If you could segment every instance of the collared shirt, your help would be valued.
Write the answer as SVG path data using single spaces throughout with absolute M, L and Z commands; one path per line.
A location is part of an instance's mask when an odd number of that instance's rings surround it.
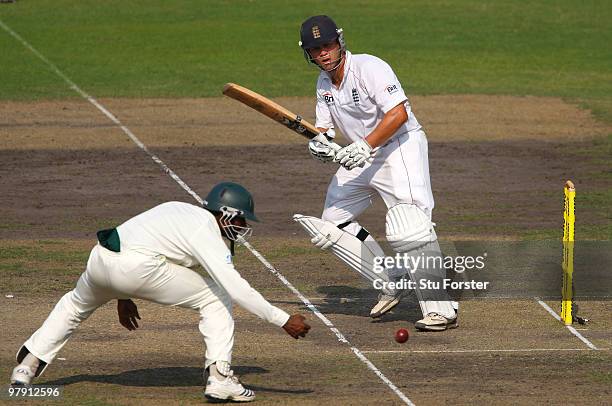
M 121 250 L 131 249 L 151 255 L 163 255 L 170 262 L 187 267 L 201 264 L 214 281 L 225 290 L 236 303 L 263 319 L 280 327 L 286 323 L 289 317 L 287 313 L 269 303 L 237 272 L 232 262 L 232 257 L 229 250 L 223 241 L 219 227 L 213 215 L 205 208 L 182 202 L 166 202 L 138 215 L 120 225 L 117 229 L 121 242 Z
M 366 54 L 352 54 L 346 50 L 344 69 L 344 77 L 339 87 L 334 86 L 328 73 L 321 71 L 317 83 L 316 127 L 339 129 L 352 143 L 364 138 L 374 130 L 387 112 L 398 105 L 403 103 L 408 115 L 408 120 L 397 130 L 396 134 L 417 130 L 421 127 L 413 113 L 409 102 L 397 77 L 390 66 L 384 61 L 374 56 Z

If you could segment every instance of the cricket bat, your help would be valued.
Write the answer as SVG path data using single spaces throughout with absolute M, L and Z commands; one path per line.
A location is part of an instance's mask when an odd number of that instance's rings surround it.
M 276 121 L 297 133 L 309 139 L 315 138 L 319 133 L 316 127 L 302 118 L 301 116 L 296 114 L 267 98 L 249 89 L 233 83 L 227 83 L 223 88 L 223 94 L 236 100 L 250 107 Z

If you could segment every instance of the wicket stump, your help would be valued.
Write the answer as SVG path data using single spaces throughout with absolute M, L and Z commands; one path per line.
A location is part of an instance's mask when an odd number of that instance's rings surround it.
M 564 186 L 564 215 L 563 238 L 563 259 L 562 264 L 563 274 L 562 303 L 561 318 L 565 325 L 571 325 L 573 321 L 573 283 L 572 279 L 573 275 L 574 249 L 575 205 L 574 207 L 575 195 L 575 186 L 569 179 Z

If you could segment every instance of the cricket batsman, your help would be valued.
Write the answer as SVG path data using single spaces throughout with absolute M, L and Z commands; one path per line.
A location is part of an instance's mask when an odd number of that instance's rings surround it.
M 131 298 L 142 299 L 165 305 L 195 309 L 201 314 L 199 329 L 206 345 L 205 362 L 206 389 L 204 393 L 207 398 L 217 401 L 253 401 L 255 393 L 242 385 L 231 369 L 234 328 L 232 313 L 232 301 L 261 318 L 283 329 L 294 338 L 304 337 L 310 328 L 301 314 L 290 315 L 269 303 L 241 277 L 234 267 L 231 253 L 222 238 L 240 242 L 252 233 L 247 220 L 257 221 L 251 194 L 239 184 L 224 181 L 212 188 L 203 207 L 180 202 L 166 202 L 138 215 L 115 228 L 98 232 L 99 243 L 92 249 L 85 271 L 80 277 L 74 289 L 63 296 L 43 324 L 24 344 L 17 353 L 18 366 L 12 372 L 11 381 L 12 385 L 28 385 L 50 365 L 72 334 L 97 308 L 113 299 L 118 299 L 118 315 L 121 324 L 129 330 L 137 329 L 138 310 Z M 204 277 L 188 268 L 201 264 L 208 274 Z
M 321 219 L 299 215 L 294 217 L 310 234 L 315 245 L 323 249 L 330 248 L 338 257 L 371 282 L 378 279 L 388 282 L 399 281 L 407 273 L 417 287 L 415 291 L 424 317 L 414 325 L 418 330 L 439 331 L 457 327 L 457 313 L 445 290 L 424 290 L 418 288 L 421 280 L 442 281 L 446 270 L 433 267 L 419 267 L 408 270 L 395 268 L 377 274 L 372 268 L 372 258 L 385 254 L 370 234 L 355 219 L 372 204 L 372 199 L 377 193 L 383 199 L 388 209 L 386 217 L 386 239 L 396 253 L 417 257 L 425 255 L 433 258 L 441 255 L 432 219 L 434 203 L 430 182 L 428 158 L 428 145 L 426 135 L 416 118 L 402 86 L 391 67 L 383 60 L 368 54 L 353 54 L 347 50 L 342 31 L 329 16 L 320 15 L 308 18 L 301 26 L 299 43 L 306 59 L 320 70 L 316 86 L 316 127 L 322 133 L 309 142 L 309 150 L 312 156 L 324 162 L 332 161 L 341 165 L 329 185 Z M 370 317 L 379 317 L 399 303 L 403 290 L 388 288 L 381 292 L 378 303 L 371 310 Z M 342 148 L 334 143 L 335 129 L 339 129 L 352 144 Z

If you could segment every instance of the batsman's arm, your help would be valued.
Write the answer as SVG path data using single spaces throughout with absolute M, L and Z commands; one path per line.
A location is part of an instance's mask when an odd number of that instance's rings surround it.
M 345 147 L 335 152 L 333 160 L 348 170 L 364 166 L 366 162 L 370 162 L 377 149 L 390 139 L 397 131 L 408 119 L 408 115 L 404 105 L 405 100 L 389 109 L 381 121 L 372 132 L 362 139 L 360 139 Z
M 318 90 L 316 95 L 315 118 L 315 125 L 319 134 L 325 134 L 325 136 L 318 135 L 312 140 L 318 141 L 330 147 L 333 152 L 330 155 L 334 156 L 336 152 L 340 150 L 342 147 L 333 141 L 335 137 L 335 132 L 333 128 L 333 122 L 332 117 L 326 102 L 322 93 Z
M 373 149 L 381 146 L 394 135 L 401 125 L 405 123 L 408 119 L 408 112 L 410 108 L 407 97 L 403 90 L 400 82 L 390 65 L 379 59 L 374 58 L 369 61 L 367 67 L 363 71 L 363 79 L 368 85 L 368 92 L 369 96 L 375 103 L 378 109 L 385 113 L 384 117 L 374 130 L 364 138 Z
M 395 134 L 395 133 L 408 119 L 408 115 L 403 102 L 402 102 L 387 112 L 381 121 L 377 126 L 366 138 L 366 140 L 373 149 L 382 145 Z
M 333 121 L 331 113 L 327 104 L 323 90 L 317 89 L 316 94 L 315 117 L 315 127 L 320 130 L 324 129 L 323 133 L 328 129 L 333 128 Z

